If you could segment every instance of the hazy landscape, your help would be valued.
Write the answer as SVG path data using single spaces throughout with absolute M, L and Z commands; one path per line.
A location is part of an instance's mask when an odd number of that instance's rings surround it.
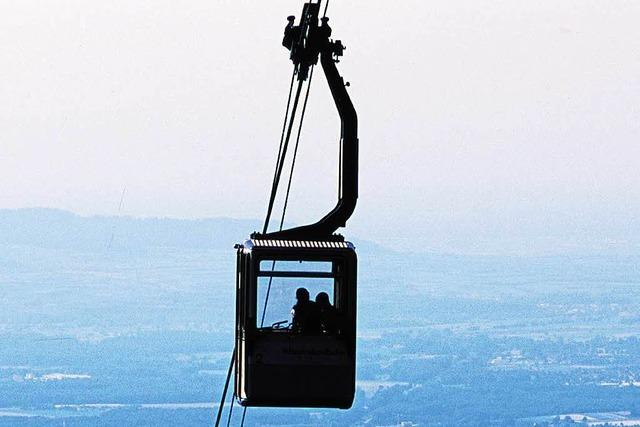
M 463 256 L 422 252 L 420 244 L 394 251 L 364 240 L 353 239 L 359 252 L 358 395 L 351 411 L 248 409 L 245 425 L 480 426 L 640 425 L 640 256 L 565 256 L 541 257 Z M 212 425 L 232 347 L 235 258 L 232 246 L 260 226 L 257 221 L 225 219 L 191 220 L 115 217 L 82 217 L 63 211 L 43 209 L 0 210 L 0 426 Z M 240 411 L 235 407 L 232 425 L 238 425 Z

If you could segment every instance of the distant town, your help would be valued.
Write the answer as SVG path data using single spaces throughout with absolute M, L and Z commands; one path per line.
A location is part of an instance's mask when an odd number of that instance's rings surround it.
M 640 257 L 501 257 L 397 252 L 366 241 L 355 241 L 359 252 L 358 392 L 351 410 L 248 408 L 245 426 L 640 426 Z M 242 240 L 254 226 L 251 222 L 226 219 L 199 221 L 94 217 L 81 217 L 62 211 L 31 209 L 0 212 L 0 426 L 212 425 L 233 345 L 235 242 Z

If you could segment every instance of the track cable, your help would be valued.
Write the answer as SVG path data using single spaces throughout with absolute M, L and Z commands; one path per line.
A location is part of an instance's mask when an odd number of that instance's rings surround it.
M 298 73 L 298 67 L 295 66 L 292 74 L 278 152 L 267 211 L 263 228 L 263 235 L 267 232 L 285 160 L 302 88 L 304 81 L 300 79 L 291 109 L 291 99 L 295 77 Z M 302 128 L 306 111 L 314 69 L 312 64 L 310 72 L 297 131 L 294 149 L 282 213 L 279 225 L 279 232 L 283 228 L 297 156 Z M 221 419 L 232 372 L 234 368 L 237 349 L 234 345 L 225 383 L 216 418 L 215 426 L 218 427 Z M 273 277 L 270 277 L 260 326 L 263 327 Z M 229 427 L 232 418 L 233 408 L 236 396 L 234 391 L 231 398 L 230 408 L 227 420 L 227 427 Z M 240 427 L 244 426 L 248 406 L 243 408 Z M 326 17 L 329 1 L 325 5 L 323 17 Z M 275 261 L 272 262 L 272 271 L 275 267 Z

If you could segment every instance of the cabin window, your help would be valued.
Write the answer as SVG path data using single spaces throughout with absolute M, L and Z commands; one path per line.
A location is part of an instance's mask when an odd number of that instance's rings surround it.
M 336 299 L 339 303 L 338 291 L 339 275 L 340 268 L 335 268 L 333 261 L 266 260 L 262 259 L 259 264 L 259 270 L 257 275 L 256 310 L 256 326 L 263 331 L 272 331 L 311 334 L 328 334 L 337 333 L 340 328 L 337 324 L 339 307 L 336 307 Z M 297 291 L 301 300 L 297 300 L 296 296 Z M 308 303 L 304 294 L 308 294 Z M 298 291 L 298 289 L 305 289 L 306 291 Z

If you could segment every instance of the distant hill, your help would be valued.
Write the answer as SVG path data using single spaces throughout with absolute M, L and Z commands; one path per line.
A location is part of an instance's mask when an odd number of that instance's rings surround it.
M 146 218 L 93 216 L 86 217 L 62 210 L 41 208 L 0 210 L 0 245 L 19 245 L 72 250 L 104 250 L 109 248 L 166 247 L 174 247 L 200 249 L 229 249 L 259 227 L 258 221 L 223 218 L 198 219 Z
M 243 220 L 228 218 L 185 219 L 169 218 L 140 218 L 125 216 L 81 216 L 65 210 L 42 208 L 25 208 L 23 209 L 0 209 L 0 246 L 16 245 L 54 249 L 102 251 L 108 249 L 162 247 L 172 247 L 184 249 L 214 249 L 231 250 L 234 244 L 242 241 L 248 237 L 250 233 L 261 228 L 261 220 Z M 359 251 L 389 255 L 394 252 L 373 242 L 355 239 Z

